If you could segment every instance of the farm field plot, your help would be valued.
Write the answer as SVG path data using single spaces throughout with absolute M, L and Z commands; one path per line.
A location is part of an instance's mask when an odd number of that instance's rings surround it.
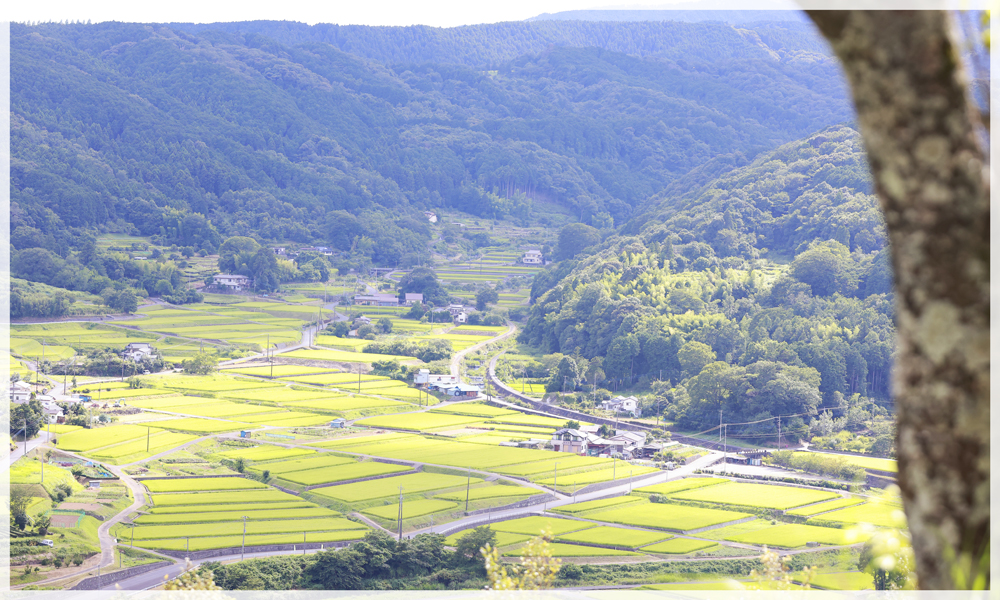
M 246 532 L 248 536 L 252 534 L 299 533 L 308 532 L 361 529 L 367 529 L 365 526 L 345 518 L 333 517 L 321 517 L 306 519 L 256 520 L 247 519 Z M 243 531 L 243 521 L 239 519 L 231 522 L 221 522 L 180 525 L 175 524 L 136 526 L 134 533 L 135 541 L 168 538 L 231 536 L 240 535 Z M 131 537 L 132 533 L 122 526 L 117 526 L 121 528 L 121 537 Z
M 314 367 L 295 365 L 276 364 L 272 367 L 268 366 L 249 367 L 230 369 L 226 369 L 221 373 L 230 374 L 239 374 L 264 377 L 269 377 L 273 374 L 274 377 L 285 377 L 297 375 L 308 375 L 322 373 L 330 373 L 332 369 L 321 367 Z
M 643 547 L 641 551 L 660 554 L 686 554 L 709 549 L 718 545 L 716 542 L 683 538 L 674 538 L 663 542 Z
M 214 433 L 238 430 L 243 429 L 254 429 L 260 426 L 255 425 L 250 425 L 226 421 L 195 418 L 180 418 L 151 422 L 149 426 L 164 429 L 195 433 Z
M 550 453 L 537 455 L 542 460 L 536 460 L 519 464 L 513 464 L 497 467 L 495 471 L 502 474 L 516 476 L 527 476 L 547 473 L 551 473 L 557 462 L 561 470 L 589 467 L 612 463 L 611 459 L 592 457 L 579 456 L 567 453 L 560 453 L 560 457 L 552 458 Z
M 530 439 L 532 435 L 513 432 L 492 432 L 482 434 L 461 436 L 460 441 L 464 443 L 470 443 L 497 446 L 502 442 L 524 440 Z
M 282 354 L 283 357 L 292 358 L 298 358 L 307 360 L 328 361 L 352 363 L 369 363 L 388 360 L 423 363 L 418 359 L 407 356 L 376 354 L 378 353 L 366 353 L 332 350 L 294 350 L 294 351 Z
M 469 417 L 458 415 L 437 414 L 425 412 L 396 415 L 387 415 L 372 417 L 356 421 L 356 425 L 369 427 L 423 431 L 481 423 L 481 419 L 474 417 Z
M 441 474 L 423 473 L 417 473 L 401 476 L 316 489 L 309 493 L 328 497 L 345 502 L 355 502 L 392 496 L 398 493 L 399 489 L 402 485 L 404 494 L 410 494 L 462 486 L 466 484 L 466 477 Z M 483 479 L 475 478 L 477 483 L 481 483 Z
M 787 486 L 778 486 L 759 484 L 730 482 L 719 485 L 687 490 L 671 494 L 670 498 L 688 500 L 773 509 L 787 509 L 824 500 L 838 498 L 839 494 L 835 492 L 800 488 Z
M 452 509 L 458 507 L 457 503 L 448 501 L 431 499 L 406 501 L 402 502 L 403 520 L 407 519 L 440 512 Z M 387 520 L 396 521 L 398 517 L 399 504 L 389 504 L 389 505 L 372 508 L 364 509 L 360 511 L 364 514 Z
M 635 552 L 590 546 L 579 545 L 554 542 L 549 544 L 549 548 L 553 557 L 580 557 L 603 556 L 641 556 L 641 554 Z M 502 554 L 505 556 L 520 556 L 520 550 L 512 550 Z
M 362 391 L 368 391 L 374 393 L 380 393 L 385 388 L 408 387 L 406 383 L 401 381 L 389 379 L 369 379 L 371 380 L 361 382 L 361 387 Z
M 224 378 L 199 378 L 192 376 L 188 376 L 182 379 L 178 377 L 172 378 L 165 378 L 159 381 L 160 385 L 171 389 L 210 392 L 219 392 L 250 389 L 257 390 L 280 388 L 280 384 L 264 381 L 246 379 Z
M 841 498 L 833 500 L 799 508 L 787 511 L 785 514 L 809 517 L 820 513 L 863 503 L 864 500 L 857 498 Z
M 147 446 L 147 439 L 143 438 L 117 445 L 90 452 L 86 455 L 110 462 L 115 462 L 119 459 L 136 455 L 135 461 L 145 456 L 151 456 L 199 438 L 195 435 L 183 434 L 161 431 L 157 431 L 148 436 L 148 450 Z
M 280 508 L 252 511 L 234 510 L 206 512 L 192 512 L 161 514 L 144 514 L 134 520 L 137 525 L 157 525 L 195 523 L 208 523 L 236 521 L 242 522 L 242 516 L 246 515 L 255 520 L 286 519 L 301 519 L 317 517 L 333 517 L 340 516 L 340 513 L 324 507 L 305 505 L 299 508 Z
M 312 456 L 290 460 L 269 463 L 258 465 L 252 468 L 251 471 L 258 472 L 265 470 L 269 470 L 273 476 L 279 476 L 283 474 L 314 469 L 319 469 L 341 465 L 356 463 L 355 459 L 346 457 L 336 456 L 326 453 L 309 452 Z
M 544 485 L 554 484 L 563 486 L 570 485 L 580 485 L 621 479 L 659 472 L 658 468 L 635 466 L 625 464 L 617 467 L 596 470 L 539 479 L 535 481 Z
M 496 424 L 487 424 L 483 426 L 489 426 L 494 432 L 509 432 L 523 434 L 528 434 L 532 437 L 550 438 L 551 434 L 557 429 L 551 427 L 535 426 L 498 425 Z
M 44 464 L 37 461 L 22 458 L 15 462 L 9 469 L 10 484 L 39 484 L 42 477 L 42 469 L 44 465 L 44 475 L 46 486 L 55 486 L 65 483 L 69 484 L 76 492 L 83 488 L 73 476 L 70 470 L 51 464 Z
M 303 375 L 284 378 L 283 380 L 286 381 L 316 385 L 341 385 L 357 389 L 359 378 L 361 382 L 370 381 L 382 381 L 388 379 L 383 377 L 370 375 L 360 375 L 352 373 L 327 373 L 325 374 Z
M 588 514 L 589 519 L 599 521 L 674 531 L 688 531 L 710 526 L 722 524 L 752 516 L 744 513 L 676 505 L 647 503 L 638 505 L 632 504 Z
M 498 408 L 482 403 L 474 402 L 476 403 L 462 403 L 431 409 L 431 413 L 437 413 L 481 417 L 496 417 L 516 414 L 516 411 Z
M 867 523 L 877 527 L 900 527 L 904 522 L 901 508 L 888 503 L 865 502 L 866 503 L 845 508 L 813 517 L 810 522 L 852 525 L 863 523 Z
M 129 389 L 131 385 L 127 382 L 117 381 L 107 381 L 88 384 L 82 384 L 70 390 L 73 393 L 82 393 L 86 394 L 91 392 L 95 392 L 99 389 L 103 391 L 107 391 L 121 389 Z
M 213 477 L 211 478 L 193 478 L 159 479 L 142 480 L 141 482 L 151 493 L 176 492 L 215 491 L 253 489 L 270 489 L 267 485 L 254 480 L 237 477 L 225 477 L 219 478 Z
M 370 434 L 346 437 L 338 439 L 319 442 L 314 442 L 306 445 L 315 446 L 323 448 L 340 449 L 351 451 L 350 448 L 358 448 L 375 444 L 385 444 L 389 442 L 394 442 L 418 440 L 423 440 L 422 436 L 414 434 L 402 433 L 368 433 Z
M 224 397 L 255 402 L 260 401 L 274 402 L 278 404 L 339 397 L 343 397 L 343 395 L 333 391 L 305 390 L 297 390 L 286 387 L 281 387 L 262 390 L 237 390 L 222 392 L 218 395 Z
M 235 459 L 236 458 L 242 458 L 252 461 L 264 461 L 282 459 L 306 455 L 314 455 L 316 451 L 300 448 L 286 448 L 268 445 L 259 445 L 251 448 L 243 448 L 223 451 L 219 453 L 223 457 Z
M 636 548 L 671 538 L 672 536 L 666 533 L 645 531 L 607 526 L 601 526 L 558 536 L 557 541 L 586 543 L 626 548 Z
M 243 504 L 298 501 L 298 497 L 270 488 L 261 490 L 185 493 L 158 493 L 152 498 L 154 509 L 169 506 L 178 506 Z
M 338 348 L 346 348 L 354 351 L 358 351 L 369 344 L 370 340 L 359 339 L 355 338 L 347 338 L 321 334 L 316 337 L 315 344 L 320 346 Z
M 504 380 L 503 383 L 515 390 L 523 393 L 535 395 L 540 395 L 546 392 L 544 384 L 536 383 L 523 382 L 520 380 Z
M 633 491 L 645 494 L 671 494 L 677 492 L 709 486 L 713 486 L 728 483 L 729 480 L 718 478 L 702 478 L 695 477 L 681 479 L 639 488 Z
M 515 544 L 529 540 L 534 536 L 498 531 L 494 531 L 496 538 L 495 546 L 499 548 Z M 459 539 L 472 531 L 470 528 L 451 535 L 446 538 L 445 545 L 455 547 Z
M 505 485 L 491 485 L 486 487 L 472 488 L 468 491 L 468 499 L 475 500 L 490 498 L 510 497 L 512 502 L 516 501 L 515 498 L 527 497 L 545 492 L 533 488 Z M 464 501 L 466 497 L 466 491 L 461 491 L 449 492 L 436 495 L 435 497 L 447 500 Z
M 303 485 L 313 485 L 343 481 L 412 470 L 411 467 L 368 461 L 359 463 L 347 464 L 282 473 L 279 478 Z
M 864 539 L 854 536 L 849 537 L 847 531 L 826 527 L 819 527 L 797 524 L 781 524 L 755 531 L 729 536 L 724 539 L 728 541 L 758 545 L 766 545 L 770 547 L 793 548 L 805 547 L 808 542 L 816 542 L 828 545 L 844 545 L 866 541 Z
M 309 409 L 339 411 L 356 410 L 370 408 L 392 407 L 397 408 L 400 412 L 408 410 L 414 410 L 414 404 L 392 400 L 359 395 L 353 396 L 341 395 L 343 396 L 333 396 L 323 399 L 317 399 L 282 403 L 290 409 Z
M 242 423 L 251 423 L 269 425 L 280 427 L 320 425 L 327 423 L 332 419 L 328 416 L 318 415 L 314 413 L 296 412 L 277 412 L 236 417 L 232 417 L 232 419 Z
M 45 344 L 43 350 L 43 344 L 33 339 L 10 337 L 10 351 L 14 354 L 28 358 L 41 358 L 44 353 L 45 360 L 66 360 L 72 358 L 76 353 L 71 346 Z
M 114 425 L 95 429 L 84 429 L 62 435 L 59 439 L 58 445 L 60 449 L 78 452 L 83 452 L 110 445 L 134 440 L 147 435 L 147 428 L 135 425 Z
M 221 505 L 173 505 L 163 506 L 157 505 L 147 508 L 147 512 L 153 515 L 181 515 L 214 512 L 239 512 L 252 517 L 251 513 L 276 510 L 287 510 L 291 511 L 308 508 L 315 508 L 317 505 L 287 494 L 286 500 L 282 501 L 247 503 L 234 502 Z
M 171 392 L 174 396 L 150 398 L 130 401 L 128 404 L 131 406 L 153 410 L 166 410 L 177 407 L 204 405 L 216 401 L 211 399 L 207 399 L 203 397 L 176 395 L 176 392 Z
M 569 514 L 575 514 L 582 513 L 587 511 L 613 507 L 640 502 L 646 502 L 646 499 L 642 497 L 626 496 L 620 496 L 614 498 L 602 499 L 566 505 L 551 509 L 554 512 Z
M 874 583 L 872 575 L 856 571 L 854 572 L 824 573 L 817 573 L 810 582 L 810 585 L 818 589 L 831 590 L 869 590 L 874 589 Z M 799 574 L 792 578 L 796 581 L 802 581 L 802 576 Z
M 520 413 L 516 415 L 509 415 L 498 417 L 487 422 L 494 423 L 512 425 L 523 425 L 559 428 L 563 427 L 567 421 L 546 416 L 532 415 Z M 586 425 L 590 423 L 580 423 Z
M 221 418 L 247 417 L 255 414 L 276 412 L 277 408 L 272 406 L 263 406 L 224 401 L 204 401 L 198 404 L 188 404 L 163 407 L 158 409 L 167 412 L 172 412 L 195 416 Z
M 437 399 L 415 388 L 405 387 L 386 387 L 374 389 L 364 390 L 370 393 L 393 398 L 398 398 L 408 402 L 426 405 L 433 405 L 437 403 Z
M 894 460 L 872 457 L 845 455 L 837 455 L 847 460 L 848 464 L 854 464 L 864 468 L 889 472 L 897 473 L 897 461 Z
M 547 528 L 556 536 L 587 529 L 595 527 L 595 524 L 583 521 L 537 516 L 532 516 L 490 524 L 493 530 L 532 536 L 540 535 L 543 530 Z
M 84 429 L 80 426 L 69 425 L 65 424 L 47 424 L 44 426 L 44 430 L 56 434 L 63 434 Z
M 495 337 L 496 334 L 506 332 L 508 328 L 505 326 L 470 325 L 469 325 L 460 325 L 449 330 L 449 334 L 477 334 L 474 332 L 484 332 L 483 335 L 487 335 L 489 337 Z
M 112 400 L 139 398 L 176 395 L 177 391 L 151 388 L 138 388 L 136 389 L 123 388 L 119 389 L 113 389 L 110 391 L 92 391 L 88 394 L 93 400 L 102 402 Z M 129 400 L 127 404 L 132 404 L 134 400 Z

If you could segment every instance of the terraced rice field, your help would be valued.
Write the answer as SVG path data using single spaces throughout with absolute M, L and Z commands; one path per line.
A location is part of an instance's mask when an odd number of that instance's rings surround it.
M 336 466 L 356 463 L 355 458 L 342 457 L 327 453 L 317 453 L 313 452 L 311 456 L 277 462 L 271 462 L 253 467 L 251 471 L 255 472 L 270 471 L 272 476 L 279 476 L 286 473 L 291 473 L 313 469 L 321 469 Z
M 84 429 L 62 435 L 59 439 L 58 445 L 60 449 L 78 452 L 84 452 L 110 445 L 134 440 L 147 435 L 147 427 L 132 425 L 114 425 L 95 429 Z
M 120 460 L 129 457 L 135 460 L 161 453 L 199 438 L 195 435 L 183 434 L 161 431 L 157 431 L 148 435 L 148 440 L 144 437 L 136 440 L 90 452 L 86 454 L 100 460 L 117 464 Z
M 195 405 L 190 403 L 173 406 L 165 406 L 158 409 L 163 411 L 195 416 L 217 418 L 233 418 L 240 417 L 242 421 L 247 417 L 258 414 L 274 413 L 278 408 L 271 406 L 252 405 L 241 402 L 219 401 L 203 401 Z
M 673 531 L 688 531 L 738 520 L 753 516 L 748 514 L 728 511 L 676 505 L 648 503 L 646 504 L 631 504 L 620 507 L 588 514 L 588 519 L 613 523 Z
M 567 420 L 543 416 L 519 413 L 515 415 L 507 415 L 495 418 L 488 421 L 491 423 L 515 425 L 521 425 L 538 426 L 556 428 L 562 428 L 565 424 Z M 586 426 L 589 423 L 581 423 Z
M 510 502 L 515 502 L 517 499 L 544 493 L 543 491 L 531 488 L 507 485 L 492 485 L 485 487 L 472 488 L 468 490 L 468 498 L 470 501 L 490 498 L 510 498 Z M 463 490 L 439 494 L 435 497 L 447 500 L 462 501 L 466 500 L 466 491 Z
M 406 501 L 402 502 L 403 520 L 450 510 L 458 507 L 458 503 L 443 500 L 429 499 L 423 500 Z M 386 520 L 395 521 L 398 519 L 399 504 L 390 504 L 388 505 L 372 508 L 364 509 L 360 511 L 364 514 Z
M 558 536 L 595 527 L 595 524 L 582 521 L 538 516 L 532 516 L 490 524 L 491 528 L 495 530 L 532 536 L 540 535 L 543 530 L 548 528 L 553 535 Z
M 422 363 L 414 357 L 394 355 L 388 355 L 373 353 L 363 353 L 334 350 L 308 350 L 304 349 L 285 353 L 282 356 L 289 358 L 296 358 L 309 360 L 339 362 L 342 363 L 364 363 L 369 364 L 373 362 L 390 360 L 404 362 L 411 362 Z
M 153 479 L 143 480 L 142 483 L 153 493 L 188 492 L 261 489 L 270 489 L 267 485 L 254 480 L 237 477 L 213 477 L 209 478 L 187 478 Z
M 238 390 L 223 392 L 218 395 L 224 397 L 255 402 L 259 401 L 274 402 L 280 404 L 330 398 L 343 397 L 343 395 L 332 391 L 304 390 L 296 390 L 286 387 L 263 390 Z
M 652 467 L 644 467 L 624 464 L 617 467 L 588 471 L 553 477 L 540 478 L 534 481 L 543 485 L 554 485 L 564 486 L 583 485 L 632 477 L 659 472 L 659 469 Z
M 226 374 L 239 374 L 264 377 L 287 377 L 297 375 L 309 375 L 321 373 L 329 373 L 332 369 L 320 367 L 314 367 L 295 365 L 276 364 L 272 366 L 249 367 L 230 369 L 226 369 L 222 372 Z
M 515 544 L 529 540 L 533 536 L 506 532 L 494 531 L 496 538 L 494 545 L 499 548 Z M 473 530 L 469 529 L 451 535 L 446 538 L 445 544 L 449 546 L 455 547 L 459 540 L 464 536 L 470 533 Z
M 669 539 L 673 536 L 660 532 L 654 532 L 606 526 L 600 526 L 559 536 L 556 541 L 572 542 L 610 546 L 618 548 L 628 548 L 632 549 Z
M 523 477 L 541 474 L 552 473 L 557 464 L 559 469 L 564 471 L 570 469 L 596 466 L 605 464 L 610 465 L 612 460 L 603 458 L 579 456 L 566 453 L 554 458 L 548 452 L 548 456 L 540 455 L 541 460 L 516 464 L 512 464 L 496 468 L 495 471 L 502 474 Z
M 362 395 L 348 396 L 342 396 L 319 399 L 290 402 L 285 402 L 284 405 L 292 409 L 310 409 L 334 411 L 344 411 L 386 407 L 398 409 L 398 411 L 415 410 L 414 405 L 410 403 Z
M 634 491 L 639 493 L 648 494 L 659 494 L 663 495 L 708 486 L 720 485 L 728 482 L 728 480 L 720 478 L 705 478 L 691 477 L 638 488 Z
M 388 379 L 384 377 L 371 375 L 359 375 L 355 373 L 327 373 L 323 374 L 304 375 L 285 378 L 288 381 L 316 385 L 327 385 L 357 389 L 359 382 L 374 381 L 384 381 Z
M 428 412 L 397 415 L 385 415 L 367 418 L 357 421 L 356 425 L 371 427 L 420 431 L 427 431 L 482 423 L 481 418 L 458 415 L 435 414 Z
M 127 388 L 113 389 L 110 391 L 103 391 L 103 387 L 101 392 L 93 391 L 88 394 L 92 400 L 102 402 L 113 400 L 128 400 L 127 404 L 132 405 L 133 401 L 129 399 L 161 396 L 171 396 L 176 394 L 177 392 L 173 390 L 150 388 L 143 388 L 131 389 Z
M 553 542 L 549 544 L 549 549 L 553 557 L 626 557 L 643 556 L 635 552 L 598 547 Z M 520 556 L 520 551 L 516 550 L 513 550 L 503 553 L 504 556 Z
M 187 493 L 159 493 L 152 498 L 154 511 L 162 507 L 175 506 L 220 505 L 245 504 L 279 502 L 287 502 L 300 499 L 292 495 L 287 494 L 276 489 L 269 488 L 261 490 Z M 197 509 L 201 512 L 205 509 Z
M 157 383 L 163 387 L 178 390 L 204 392 L 219 392 L 250 389 L 259 390 L 278 388 L 281 384 L 257 380 L 222 377 L 214 377 L 178 376 L 160 379 Z
M 803 507 L 792 510 L 786 511 L 786 514 L 800 516 L 809 517 L 820 513 L 863 503 L 864 500 L 857 498 L 842 498 Z
M 34 339 L 10 337 L 10 351 L 17 356 L 34 359 L 40 359 L 44 356 L 47 361 L 67 360 L 71 358 L 76 354 L 71 346 L 55 345 L 43 344 Z
M 340 516 L 340 513 L 324 507 L 313 506 L 293 509 L 281 508 L 268 510 L 244 511 L 189 512 L 168 514 L 144 514 L 135 519 L 136 525 L 157 525 L 241 521 L 244 515 L 256 520 L 289 519 L 301 519 L 319 517 L 331 518 Z
M 218 506 L 208 505 L 172 505 L 162 506 L 158 505 L 147 508 L 146 512 L 152 515 L 175 515 L 202 514 L 216 512 L 238 512 L 252 517 L 258 513 L 263 514 L 267 511 L 284 510 L 294 511 L 301 509 L 314 508 L 318 505 L 287 495 L 284 497 L 293 499 L 281 501 L 241 503 L 237 502 Z
M 224 457 L 232 459 L 239 458 L 243 458 L 250 461 L 267 461 L 315 454 L 315 451 L 301 448 L 284 448 L 276 446 L 266 445 L 258 445 L 253 447 L 221 451 L 219 454 Z
M 565 505 L 552 509 L 553 512 L 575 515 L 592 510 L 596 510 L 640 502 L 646 502 L 646 498 L 631 496 L 621 496 L 613 498 L 602 499 Z
M 806 546 L 808 542 L 816 542 L 828 545 L 845 545 L 864 542 L 866 538 L 860 538 L 855 534 L 839 529 L 797 524 L 780 524 L 771 527 L 741 534 L 734 535 L 724 538 L 729 541 L 757 545 L 766 545 L 770 547 L 791 548 L 798 548 Z
M 411 467 L 368 461 L 369 462 L 354 463 L 282 473 L 280 478 L 294 483 L 307 486 L 358 479 L 372 476 L 403 472 L 412 470 Z
M 517 414 L 517 411 L 498 408 L 482 403 L 462 403 L 431 409 L 431 413 L 436 413 L 458 415 L 471 416 L 483 418 L 490 418 L 503 416 Z
M 663 542 L 643 547 L 641 551 L 645 552 L 661 554 L 686 554 L 698 551 L 708 550 L 719 545 L 715 542 L 683 538 L 674 538 Z
M 718 485 L 687 490 L 671 494 L 671 498 L 678 499 L 762 508 L 786 509 L 840 497 L 837 492 L 783 486 L 731 482 Z
M 350 503 L 388 497 L 399 494 L 399 487 L 403 487 L 403 494 L 411 494 L 462 486 L 466 485 L 466 478 L 450 475 L 426 473 L 418 473 L 401 476 L 315 489 L 311 493 Z M 473 477 L 475 483 L 482 483 L 481 479 Z
M 384 444 L 390 442 L 396 442 L 422 439 L 421 436 L 405 433 L 372 433 L 365 435 L 351 436 L 333 440 L 311 443 L 307 445 L 324 448 L 339 449 L 354 451 L 350 448 L 359 448 L 373 445 L 374 444 Z
M 248 430 L 257 428 L 260 426 L 228 421 L 193 418 L 181 418 L 150 422 L 148 426 L 158 428 L 185 432 L 205 434 L 239 430 L 243 429 Z
M 828 523 L 839 525 L 853 525 L 865 523 L 878 527 L 887 527 L 891 528 L 902 527 L 905 522 L 905 518 L 900 507 L 887 503 L 866 502 L 866 503 L 818 515 L 812 518 L 809 522 Z
M 235 417 L 232 419 L 242 423 L 252 423 L 282 427 L 321 425 L 328 423 L 332 418 L 328 416 L 318 415 L 314 413 L 294 412 L 283 412 L 269 413 Z
M 241 535 L 244 527 L 242 519 L 237 518 L 236 520 L 210 523 L 150 525 L 135 527 L 134 538 L 137 541 L 169 538 L 235 536 Z M 303 519 L 257 520 L 249 519 L 245 522 L 247 536 L 255 534 L 298 533 L 300 542 L 302 532 L 311 532 L 360 529 L 367 529 L 364 525 L 339 517 L 322 517 Z M 132 539 L 132 533 L 122 527 L 120 537 Z

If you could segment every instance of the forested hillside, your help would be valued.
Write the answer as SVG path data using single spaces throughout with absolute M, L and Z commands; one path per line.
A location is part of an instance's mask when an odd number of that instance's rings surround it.
M 661 380 L 671 383 L 653 385 L 665 414 L 684 428 L 703 429 L 718 423 L 721 408 L 728 422 L 747 422 L 826 409 L 856 430 L 872 411 L 872 401 L 887 402 L 893 341 L 891 274 L 886 254 L 884 225 L 867 172 L 859 133 L 846 126 L 836 126 L 784 146 L 712 182 L 687 199 L 667 197 L 616 235 L 585 249 L 537 278 L 531 294 L 536 301 L 520 339 L 549 353 L 564 353 L 571 361 L 561 367 L 579 384 L 606 377 L 608 387 L 619 388 Z M 788 431 L 809 421 L 807 416 L 785 422 Z M 775 429 L 774 420 L 761 424 L 761 434 Z M 790 260 L 771 261 L 770 255 L 783 255 Z
M 545 223 L 554 210 L 603 229 L 627 222 L 636 207 L 677 181 L 706 183 L 714 172 L 705 165 L 738 165 L 787 141 L 851 118 L 839 69 L 811 29 L 791 22 L 737 28 L 724 24 L 550 22 L 501 24 L 449 29 L 337 27 L 268 22 L 170 27 L 120 23 L 11 25 L 12 264 L 18 277 L 97 293 L 109 278 L 139 283 L 94 254 L 90 233 L 100 230 L 153 236 L 157 242 L 213 252 L 225 237 L 248 234 L 260 240 L 324 243 L 346 251 L 363 235 L 371 239 L 371 259 L 379 265 L 420 262 L 430 235 L 420 211 L 447 206 L 482 216 Z M 78 275 L 69 282 L 58 273 Z

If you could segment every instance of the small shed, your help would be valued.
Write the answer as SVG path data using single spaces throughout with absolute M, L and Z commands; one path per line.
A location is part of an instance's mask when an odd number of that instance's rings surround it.
M 95 489 L 99 490 L 101 482 L 97 480 L 93 480 L 89 481 L 89 486 L 91 489 Z
M 346 419 L 342 418 L 336 418 L 329 423 L 330 428 L 344 428 L 346 425 Z
M 240 433 L 240 437 L 243 438 L 250 438 L 251 436 L 251 431 L 241 430 Z

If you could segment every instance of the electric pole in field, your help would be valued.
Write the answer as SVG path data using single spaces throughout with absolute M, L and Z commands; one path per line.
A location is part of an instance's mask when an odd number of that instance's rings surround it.
M 403 526 L 402 522 L 403 518 L 403 488 L 401 485 L 399 488 L 399 500 L 398 517 L 397 521 L 398 525 L 398 539 L 400 542 L 402 538 Z
M 469 467 L 467 477 L 467 491 L 465 505 L 465 511 L 467 514 L 468 510 L 469 500 L 471 480 L 471 467 Z
M 243 524 L 243 534 L 242 539 L 241 558 L 241 562 L 245 557 L 245 544 L 246 528 L 246 524 L 248 517 L 246 516 L 242 516 Z

